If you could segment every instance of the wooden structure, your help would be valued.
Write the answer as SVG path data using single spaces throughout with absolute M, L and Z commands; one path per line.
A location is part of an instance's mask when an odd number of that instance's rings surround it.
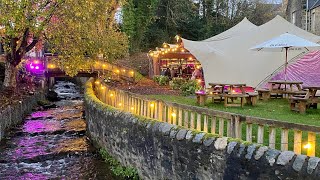
M 269 88 L 270 92 L 271 95 L 275 95 L 275 97 L 282 97 L 286 95 L 289 96 L 294 95 L 307 94 L 305 93 L 307 92 L 302 90 L 302 86 L 303 82 L 297 81 L 285 81 L 279 80 L 281 81 L 269 81 L 268 83 L 270 84 Z
M 249 104 L 255 106 L 257 101 L 257 98 L 258 94 L 254 93 L 246 93 L 244 88 L 247 84 L 240 84 L 220 83 L 209 83 L 210 89 L 209 87 L 209 92 L 208 96 L 211 97 L 213 102 L 219 102 L 224 101 L 224 106 L 227 107 L 239 107 L 239 106 L 243 107 L 245 102 L 245 98 L 248 105 Z M 240 100 L 240 104 L 237 103 L 233 100 L 236 99 L 239 98 Z M 237 87 L 240 91 L 238 92 L 234 91 Z M 226 87 L 228 87 L 228 90 L 226 90 Z
M 135 79 L 136 71 L 130 68 L 123 67 L 115 65 L 102 61 L 94 61 L 91 66 L 86 69 L 82 69 L 82 70 L 78 72 L 77 77 L 97 77 L 98 75 L 102 75 L 108 73 L 112 75 L 115 79 L 122 79 L 131 82 L 135 82 Z M 65 77 L 67 76 L 64 71 L 60 69 L 55 65 L 52 63 L 50 59 L 47 59 L 45 65 L 46 69 L 45 70 L 45 75 L 47 78 L 54 77 Z
M 313 108 L 317 109 L 317 104 L 320 103 L 320 97 L 317 97 L 316 94 L 317 91 L 320 90 L 320 86 L 305 86 L 304 88 L 308 90 L 306 94 L 307 95 L 305 95 L 301 97 L 290 97 L 290 106 L 291 110 L 300 112 L 301 114 L 305 114 L 307 108 Z
M 182 76 L 182 72 L 178 72 L 182 70 L 180 69 L 184 69 L 188 66 L 192 67 L 191 68 L 191 72 L 185 74 L 186 77 L 191 77 L 192 72 L 195 68 L 200 66 L 201 65 L 199 61 L 197 61 L 195 57 L 187 50 L 182 47 L 182 45 L 171 45 L 164 43 L 163 48 L 158 48 L 154 51 L 150 51 L 148 54 L 149 57 L 152 62 L 149 70 L 150 73 L 149 76 L 152 77 L 155 75 L 161 75 L 161 72 L 168 68 L 176 72 L 177 76 Z
M 97 97 L 99 99 L 104 103 L 121 111 L 128 112 L 136 115 L 161 121 L 191 129 L 213 134 L 217 134 L 221 136 L 225 136 L 242 139 L 248 142 L 253 142 L 262 145 L 267 145 L 271 148 L 278 148 L 283 151 L 292 150 L 297 154 L 301 154 L 303 149 L 307 149 L 307 156 L 315 156 L 318 145 L 316 139 L 316 134 L 320 132 L 320 127 L 314 126 L 291 123 L 269 119 L 246 116 L 233 113 L 218 111 L 216 110 L 169 102 L 155 99 L 110 87 L 103 83 L 94 83 L 93 79 L 89 82 L 94 86 L 94 90 Z M 289 149 L 289 145 L 293 147 L 293 149 Z M 277 142 L 277 137 L 282 140 L 278 141 Z M 289 135 L 291 140 L 293 141 L 289 141 Z

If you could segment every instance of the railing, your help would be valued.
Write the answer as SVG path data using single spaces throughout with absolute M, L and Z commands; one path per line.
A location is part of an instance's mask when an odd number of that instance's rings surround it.
M 94 90 L 98 98 L 103 102 L 120 110 L 148 118 L 150 118 L 191 129 L 234 138 L 238 138 L 243 140 L 261 145 L 266 145 L 272 148 L 279 149 L 283 151 L 291 150 L 298 154 L 306 154 L 309 156 L 319 156 L 318 151 L 316 153 L 316 148 L 320 143 L 316 141 L 316 134 L 320 132 L 320 127 L 284 122 L 273 120 L 247 116 L 204 108 L 168 102 L 160 100 L 148 98 L 144 96 L 108 87 L 107 85 L 98 81 L 94 81 Z
M 100 75 L 109 74 L 113 76 L 113 78 L 120 78 L 126 80 L 126 81 L 135 82 L 137 74 L 139 74 L 134 70 L 130 68 L 114 65 L 113 64 L 102 61 L 95 61 L 93 64 L 92 61 L 88 61 L 89 65 L 85 68 L 82 68 L 80 72 L 78 73 L 82 73 L 97 72 L 99 76 Z M 48 58 L 45 64 L 46 70 L 45 70 L 47 74 L 51 74 L 63 72 L 63 70 L 59 69 L 55 64 L 51 62 Z

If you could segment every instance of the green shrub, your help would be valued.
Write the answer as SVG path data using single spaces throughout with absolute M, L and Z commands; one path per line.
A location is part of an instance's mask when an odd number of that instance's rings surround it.
M 173 78 L 169 83 L 169 85 L 172 89 L 177 90 L 181 89 L 182 85 L 186 83 L 186 79 L 182 78 Z
M 161 75 L 157 76 L 154 76 L 153 79 L 155 82 L 162 86 L 165 85 L 167 85 L 169 82 L 169 77 Z
M 182 93 L 182 95 L 187 96 L 191 95 L 195 95 L 195 92 L 201 89 L 201 87 L 197 81 L 195 80 L 189 80 L 183 84 L 182 85 L 180 89 L 181 89 Z
M 108 162 L 111 167 L 112 172 L 117 176 L 122 178 L 127 179 L 139 180 L 141 178 L 139 178 L 137 170 L 131 167 L 125 167 L 120 164 L 120 162 L 113 158 L 106 150 L 102 149 L 100 149 L 99 153 L 106 162 Z

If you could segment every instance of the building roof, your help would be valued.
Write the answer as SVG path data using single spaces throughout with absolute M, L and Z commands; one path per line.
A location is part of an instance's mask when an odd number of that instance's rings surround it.
M 308 3 L 308 10 L 311 10 L 316 8 L 320 6 L 320 0 L 309 0 Z

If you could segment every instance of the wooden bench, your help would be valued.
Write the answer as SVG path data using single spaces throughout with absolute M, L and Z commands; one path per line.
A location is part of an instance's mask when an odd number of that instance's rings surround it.
M 197 104 L 201 105 L 199 106 L 204 106 L 207 98 L 207 95 L 204 93 L 196 93 L 197 100 Z
M 293 111 L 297 111 L 301 113 L 301 114 L 305 114 L 307 106 L 308 100 L 310 98 L 306 97 L 291 97 L 289 98 L 290 104 L 290 109 Z
M 267 101 L 270 97 L 270 90 L 266 89 L 257 89 L 258 94 L 259 98 L 259 100 Z
M 317 104 L 320 103 L 320 98 L 316 96 L 311 97 L 309 93 L 307 93 L 303 98 L 302 95 L 290 97 L 289 99 L 290 103 L 290 108 L 291 110 L 300 112 L 301 114 L 305 114 L 307 108 L 312 108 L 317 109 Z
M 253 93 L 250 92 L 246 94 L 250 95 L 247 97 L 246 98 L 246 103 L 249 105 L 255 106 L 257 103 L 258 93 L 256 93 L 252 92 Z
M 250 96 L 247 94 L 224 94 L 222 95 L 224 98 L 224 106 L 227 107 L 241 107 L 239 106 L 243 107 L 244 105 L 244 99 Z M 238 99 L 236 98 L 240 98 L 240 104 L 234 102 L 234 99 Z M 231 102 L 229 100 L 230 98 Z
M 223 101 L 224 99 L 223 95 L 213 91 L 209 93 L 208 92 L 207 97 L 211 97 L 212 98 L 212 102 L 214 103 L 218 102 L 219 103 Z

